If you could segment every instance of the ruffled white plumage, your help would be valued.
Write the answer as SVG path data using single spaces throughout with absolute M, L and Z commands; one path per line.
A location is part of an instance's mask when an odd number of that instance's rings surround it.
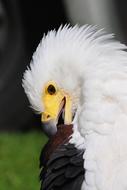
M 82 188 L 84 190 L 127 190 L 127 107 L 127 53 L 122 49 L 126 49 L 126 46 L 114 40 L 112 35 L 108 35 L 102 30 L 97 30 L 96 27 L 89 26 L 77 27 L 79 26 L 72 27 L 66 26 L 61 28 L 57 31 L 50 31 L 46 36 L 44 36 L 34 55 L 29 69 L 25 72 L 24 76 L 23 85 L 33 108 L 39 112 L 43 112 L 43 107 L 41 99 L 43 86 L 49 80 L 54 80 L 63 88 L 72 93 L 76 93 L 76 89 L 80 89 L 79 98 L 78 114 L 75 120 L 75 126 L 78 128 L 74 130 L 72 141 L 76 144 L 77 147 L 84 147 L 85 151 L 84 158 L 85 159 L 84 166 L 86 170 L 85 179 Z M 77 137 L 83 139 L 80 139 L 83 145 L 79 146 L 80 143 L 77 141 Z

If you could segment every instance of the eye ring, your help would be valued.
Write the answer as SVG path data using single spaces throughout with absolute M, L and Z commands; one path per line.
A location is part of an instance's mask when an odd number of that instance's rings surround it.
M 56 93 L 56 89 L 54 85 L 50 84 L 47 88 L 47 90 L 48 94 L 53 95 Z

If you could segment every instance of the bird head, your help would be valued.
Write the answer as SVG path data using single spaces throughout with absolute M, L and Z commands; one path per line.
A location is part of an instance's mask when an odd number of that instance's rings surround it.
M 78 93 L 73 93 L 69 92 L 66 88 L 60 86 L 59 83 L 58 84 L 56 80 L 49 80 L 44 85 L 42 93 L 42 103 L 44 108 L 41 114 L 41 120 L 43 124 L 44 130 L 47 134 L 51 135 L 55 133 L 56 133 L 57 129 L 61 124 L 68 125 L 72 124 L 77 108 L 78 102 L 78 96 L 75 95 Z
M 119 42 L 118 44 L 112 40 L 112 35 L 107 35 L 103 30 L 99 30 L 95 27 L 86 25 L 79 28 L 77 25 L 73 27 L 68 26 L 60 27 L 57 32 L 56 30 L 51 31 L 45 36 L 42 39 L 36 51 L 33 55 L 30 65 L 27 69 L 24 74 L 23 81 L 23 86 L 27 95 L 31 105 L 34 110 L 41 114 L 41 121 L 43 122 L 45 131 L 47 134 L 51 135 L 56 134 L 57 128 L 60 124 L 64 124 L 63 126 L 69 125 L 78 119 L 80 123 L 79 126 L 81 125 L 81 117 L 84 117 L 83 113 L 84 113 L 86 117 L 92 117 L 93 112 L 90 114 L 84 112 L 80 114 L 79 110 L 86 108 L 88 108 L 87 112 L 94 106 L 98 105 L 104 97 L 103 92 L 108 96 L 108 91 L 105 90 L 104 81 L 106 81 L 107 73 L 112 71 L 112 68 L 116 67 L 118 61 L 118 57 L 116 53 L 119 49 L 125 48 Z M 110 63 L 116 65 L 111 67 L 106 63 Z M 87 118 L 85 119 L 88 121 L 91 119 Z M 96 111 L 99 108 L 95 108 Z
M 75 51 L 74 50 L 70 51 L 70 46 L 72 42 L 72 38 L 70 43 L 68 42 L 70 33 L 68 33 L 69 27 L 65 26 L 64 28 L 60 27 L 57 32 L 51 31 L 45 36 L 44 36 L 35 53 L 34 54 L 29 68 L 25 71 L 23 79 L 23 86 L 33 109 L 41 114 L 41 120 L 43 124 L 44 131 L 49 135 L 56 134 L 57 128 L 60 124 L 69 125 L 73 122 L 77 111 L 79 99 L 80 89 L 80 83 L 78 70 L 78 65 L 75 65 L 76 58 L 73 55 L 77 52 L 77 48 L 74 47 Z M 77 59 L 79 55 L 78 54 Z

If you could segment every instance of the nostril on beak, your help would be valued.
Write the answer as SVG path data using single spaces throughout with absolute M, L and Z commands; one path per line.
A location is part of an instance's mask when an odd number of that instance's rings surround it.
M 47 119 L 51 118 L 50 117 L 50 115 L 47 115 Z
M 42 122 L 50 121 L 48 120 L 52 117 L 48 114 L 43 112 L 42 115 L 42 119 L 41 117 Z

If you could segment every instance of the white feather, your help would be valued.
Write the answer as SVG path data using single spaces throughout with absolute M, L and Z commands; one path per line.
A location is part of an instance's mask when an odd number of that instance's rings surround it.
M 85 180 L 82 186 L 82 190 L 127 190 L 127 52 L 125 52 L 126 46 L 114 40 L 112 35 L 105 34 L 104 30 L 97 30 L 97 27 L 88 26 L 78 27 L 77 25 L 73 27 L 65 26 L 60 28 L 58 32 L 54 31 L 49 32 L 46 37 L 44 36 L 34 55 L 30 65 L 30 68 L 24 73 L 23 86 L 32 106 L 36 111 L 41 112 L 43 111 L 43 107 L 41 99 L 43 86 L 49 80 L 54 80 L 63 88 L 74 94 L 80 88 L 78 113 L 74 125 L 75 126 L 71 142 L 75 143 L 77 147 L 85 149 L 84 160 L 85 158 L 84 166 L 86 170 Z

